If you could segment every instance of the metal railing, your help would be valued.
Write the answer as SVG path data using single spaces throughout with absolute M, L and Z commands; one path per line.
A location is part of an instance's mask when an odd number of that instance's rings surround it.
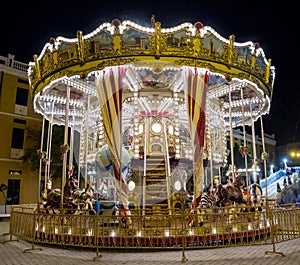
M 0 56 L 0 64 L 4 65 L 11 68 L 22 71 L 27 73 L 27 72 L 29 65 L 25 63 L 18 61 L 17 61 L 14 59 L 14 55 L 8 54 L 8 57 Z
M 165 249 L 180 250 L 219 247 L 227 247 L 268 244 L 273 245 L 273 252 L 275 252 L 275 244 L 300 237 L 300 208 L 295 204 L 269 208 L 264 207 L 259 211 L 244 212 L 242 208 L 234 207 L 203 209 L 199 213 L 191 215 L 188 210 L 175 210 L 170 216 L 169 211 L 150 211 L 143 215 L 141 210 L 132 211 L 125 221 L 118 216 L 102 211 L 102 215 L 76 214 L 50 214 L 37 209 L 25 207 L 14 207 L 11 212 L 10 226 L 9 230 L 10 240 L 15 236 L 31 242 L 34 249 L 34 243 L 43 244 L 64 245 L 78 247 L 95 248 L 97 252 L 101 249 L 124 249 L 128 248 L 145 249 Z M 192 223 L 186 221 L 192 219 Z M 123 225 L 129 223 L 129 226 Z

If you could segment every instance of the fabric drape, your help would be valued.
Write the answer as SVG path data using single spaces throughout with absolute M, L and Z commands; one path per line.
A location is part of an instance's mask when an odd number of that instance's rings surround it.
M 205 126 L 206 116 L 205 112 L 206 102 L 206 96 L 208 84 L 209 74 L 207 70 L 202 68 L 198 68 L 184 67 L 185 95 L 188 115 L 189 123 L 189 129 L 192 141 L 193 149 L 193 167 L 194 189 L 194 198 L 199 196 L 203 189 L 203 177 L 204 173 L 203 162 L 203 153 L 205 130 Z
M 122 107 L 123 85 L 123 81 L 126 71 L 126 67 L 110 67 L 103 70 L 98 77 L 97 85 L 99 100 L 107 143 L 111 155 L 114 177 L 114 182 L 119 198 L 119 203 L 126 208 L 128 204 L 127 189 L 127 185 L 122 176 Z

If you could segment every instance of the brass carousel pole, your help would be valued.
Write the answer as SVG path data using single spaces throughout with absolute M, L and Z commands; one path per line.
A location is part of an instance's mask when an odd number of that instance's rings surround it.
M 47 139 L 46 154 L 47 152 L 45 163 L 45 174 L 44 179 L 46 185 L 47 182 L 50 178 L 50 170 L 51 152 L 51 142 L 52 136 L 53 120 L 54 102 L 54 100 L 51 105 L 51 121 L 49 118 L 48 125 L 48 132 Z
M 254 123 L 252 115 L 252 106 L 250 102 L 250 108 L 251 122 L 252 136 L 252 140 L 253 156 L 253 163 L 252 168 L 253 174 L 255 174 L 254 178 L 254 182 L 257 182 L 257 174 L 256 176 L 257 170 L 257 161 L 256 144 L 256 139 Z
M 244 106 L 243 89 L 242 87 L 241 92 L 242 109 L 243 125 L 243 147 L 247 149 L 246 131 L 245 128 L 245 119 Z M 247 189 L 249 189 L 249 184 L 248 167 L 248 150 L 244 153 L 245 165 L 246 183 Z
M 73 161 L 74 145 L 74 126 L 75 125 L 71 126 L 70 137 L 70 153 L 69 158 L 68 175 L 69 177 L 73 175 Z M 75 112 L 75 105 L 73 108 L 73 113 L 74 111 L 73 116 L 72 118 L 74 123 L 75 120 L 74 118 Z
M 232 174 L 232 179 L 234 182 L 235 178 L 234 161 L 234 153 L 233 138 L 232 121 L 231 103 L 231 88 L 229 85 L 229 112 L 230 134 L 230 142 L 231 158 L 231 162 L 232 170 L 231 168 Z
M 88 94 L 86 109 L 85 129 L 85 152 L 84 169 L 84 187 L 87 187 L 87 182 L 88 184 L 87 177 L 88 171 L 87 166 L 88 168 L 87 162 L 89 143 L 88 144 L 89 138 L 89 113 L 90 101 L 90 97 Z M 80 177 L 78 179 L 80 182 Z
M 213 172 L 213 153 L 212 155 L 213 149 L 212 151 L 213 147 L 212 135 L 211 130 L 212 132 L 211 120 L 209 123 L 209 129 L 210 145 L 210 150 L 209 154 L 210 160 L 210 174 L 211 180 L 210 184 L 211 188 L 210 189 L 212 193 L 213 190 L 214 175 Z M 212 117 L 212 113 L 211 106 L 209 110 L 210 112 L 210 117 Z
M 63 209 L 64 203 L 64 199 L 63 201 L 64 195 L 64 188 L 66 181 L 66 172 L 67 158 L 68 134 L 68 126 L 69 108 L 70 90 L 70 85 L 67 85 L 66 106 L 65 104 L 65 118 L 64 137 L 64 142 L 61 152 L 62 150 L 63 167 L 62 171 L 61 188 L 61 209 Z
M 39 167 L 39 175 L 38 188 L 37 199 L 38 207 L 39 207 L 41 200 L 40 195 L 41 175 L 42 166 L 43 154 L 43 144 L 44 132 L 45 120 L 45 116 L 43 116 L 42 127 L 41 137 L 40 148 L 40 152 Z M 45 182 L 44 191 L 46 191 L 46 184 Z
M 261 127 L 261 133 L 262 141 L 263 153 L 261 157 L 262 157 L 264 165 L 264 175 L 265 179 L 266 193 L 266 207 L 268 207 L 268 185 L 267 168 L 266 164 L 267 160 L 265 147 L 264 135 L 263 122 L 262 116 L 260 117 Z
M 48 172 L 47 179 L 51 178 L 50 177 L 50 173 L 51 157 L 52 143 L 53 127 L 53 119 L 54 115 L 53 113 L 54 107 L 54 103 L 53 101 L 52 108 L 51 124 L 50 131 L 50 135 L 49 146 L 49 150 L 47 150 L 48 154 Z M 49 134 L 49 131 L 48 132 Z

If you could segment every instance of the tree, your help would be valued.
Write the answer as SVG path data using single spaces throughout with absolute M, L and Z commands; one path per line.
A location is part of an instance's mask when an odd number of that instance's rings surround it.
M 30 170 L 33 171 L 38 170 L 39 168 L 39 158 L 37 154 L 37 150 L 40 149 L 41 134 L 40 130 L 35 129 L 37 128 L 28 127 L 27 129 L 26 127 L 26 139 L 29 143 L 30 141 L 30 147 L 26 149 L 25 150 L 24 154 L 21 158 L 23 162 L 24 163 L 28 163 L 30 166 Z
M 40 162 L 39 151 L 42 151 L 47 157 L 46 149 L 47 151 L 47 144 L 46 146 L 48 135 L 48 126 L 46 121 L 43 144 L 42 150 L 40 145 L 41 141 L 41 131 L 35 128 L 30 127 L 26 128 L 26 140 L 30 143 L 30 147 L 25 150 L 24 154 L 21 158 L 24 163 L 28 163 L 30 166 L 30 170 L 33 171 L 39 170 Z M 62 168 L 62 163 L 60 151 L 60 147 L 63 143 L 64 127 L 62 126 L 53 126 L 52 136 L 51 151 L 51 174 L 52 178 L 56 178 L 61 176 Z
M 21 158 L 23 162 L 30 164 L 30 170 L 34 171 L 39 170 L 40 160 L 39 155 L 39 151 L 46 153 L 47 147 L 46 142 L 47 144 L 48 132 L 48 122 L 46 122 L 45 125 L 44 137 L 42 151 L 40 146 L 41 140 L 41 131 L 35 128 L 30 127 L 26 128 L 26 140 L 30 141 L 30 147 L 25 150 L 24 154 Z M 61 158 L 61 146 L 64 142 L 64 126 L 54 125 L 52 130 L 51 147 L 51 153 L 50 160 L 51 166 L 50 168 L 51 172 L 51 176 L 53 179 L 61 177 L 62 171 L 63 162 Z M 74 163 L 77 162 L 73 159 Z

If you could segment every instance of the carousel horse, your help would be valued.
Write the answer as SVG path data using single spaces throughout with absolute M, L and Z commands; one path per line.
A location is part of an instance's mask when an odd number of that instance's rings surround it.
M 75 202 L 79 205 L 81 210 L 88 210 L 89 214 L 96 214 L 96 212 L 93 207 L 93 203 L 94 199 L 93 194 L 94 190 L 92 186 L 89 184 L 88 183 L 86 189 L 80 190 L 82 189 L 77 189 L 73 191 L 72 196 Z
M 70 176 L 66 182 L 66 183 L 64 187 L 64 196 L 68 198 L 71 198 L 74 191 L 78 189 L 79 185 L 78 184 L 78 179 L 72 176 Z
M 215 206 L 215 198 L 213 194 L 205 191 L 206 192 L 203 192 L 193 201 L 191 205 L 191 209 L 188 216 L 186 218 L 187 225 L 192 226 L 195 224 L 194 216 L 201 212 L 201 209 L 207 209 L 212 207 Z M 203 220 L 201 220 L 198 222 L 200 226 L 203 226 Z
M 241 175 L 238 175 L 233 182 L 228 182 L 227 184 L 223 185 L 221 183 L 216 186 L 215 197 L 216 195 L 216 206 L 221 207 L 225 207 L 228 203 L 232 203 L 243 204 L 247 205 L 247 201 L 244 198 L 242 188 L 243 184 L 241 179 Z
M 123 204 L 120 204 L 117 211 L 116 210 L 116 215 L 117 215 L 119 220 L 119 224 L 120 228 L 130 228 L 132 225 L 132 220 L 130 216 L 131 214 L 130 210 L 128 208 L 126 209 Z
M 49 178 L 46 184 L 46 187 L 42 195 L 42 204 L 47 213 L 51 213 L 50 212 L 51 209 L 53 214 L 57 213 L 57 210 L 61 208 L 61 199 L 62 195 L 61 190 L 57 188 L 53 189 L 52 188 L 52 182 Z M 68 179 L 64 187 L 63 202 L 63 207 L 62 207 L 65 212 L 65 213 L 69 213 L 71 214 L 75 213 L 78 207 L 77 203 L 73 201 L 71 194 L 72 194 L 73 189 L 76 189 L 76 181 L 74 177 Z
M 252 208 L 258 207 L 258 210 L 261 211 L 262 211 L 262 207 L 261 209 L 262 204 L 261 199 L 262 201 L 262 189 L 260 185 L 258 183 L 254 182 L 254 183 L 250 185 L 250 190 L 249 188 L 250 196 L 250 203 Z

